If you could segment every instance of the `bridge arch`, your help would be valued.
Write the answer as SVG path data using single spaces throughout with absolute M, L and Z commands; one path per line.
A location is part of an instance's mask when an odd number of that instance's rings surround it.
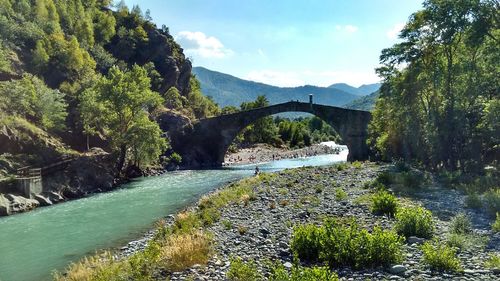
M 348 161 L 369 159 L 370 152 L 366 143 L 367 133 L 367 127 L 371 117 L 370 113 L 366 111 L 353 110 L 330 106 L 291 101 L 289 102 L 210 118 L 202 119 L 195 123 L 191 129 L 179 134 L 171 134 L 172 148 L 183 156 L 183 164 L 190 167 L 208 167 L 221 166 L 229 146 L 240 131 L 260 118 L 284 112 L 305 112 L 313 114 L 331 125 L 339 134 L 349 149 Z

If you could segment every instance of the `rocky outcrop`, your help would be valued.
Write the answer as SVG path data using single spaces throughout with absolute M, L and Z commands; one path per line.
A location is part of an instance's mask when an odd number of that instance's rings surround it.
M 7 213 L 7 215 L 16 213 L 20 213 L 24 212 L 29 211 L 39 206 L 40 204 L 37 200 L 31 199 L 26 198 L 21 196 L 17 196 L 12 194 L 8 194 L 3 198 L 6 198 L 9 202 L 9 210 Z
M 41 207 L 42 206 L 49 206 L 53 204 L 48 197 L 46 197 L 40 194 L 36 194 L 38 195 L 35 195 L 34 199 L 38 201 Z
M 10 201 L 2 194 L 0 194 L 0 216 L 6 216 L 11 214 L 10 207 Z
M 44 190 L 56 191 L 68 198 L 79 198 L 91 193 L 111 190 L 113 186 L 116 172 L 109 155 L 106 153 L 101 155 L 97 155 L 90 157 L 81 157 L 72 161 L 62 170 L 43 177 L 43 182 Z

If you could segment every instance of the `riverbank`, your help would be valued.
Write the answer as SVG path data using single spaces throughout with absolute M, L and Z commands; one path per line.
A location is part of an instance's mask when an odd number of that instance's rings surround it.
M 331 146 L 320 144 L 314 144 L 308 147 L 296 149 L 282 148 L 275 147 L 267 144 L 257 144 L 250 147 L 241 149 L 236 152 L 226 154 L 224 161 L 224 165 L 245 164 L 260 163 L 285 159 L 294 159 L 296 158 L 312 156 L 328 154 L 338 154 L 343 148 L 335 145 Z
M 377 190 L 369 185 L 392 166 L 369 163 L 339 164 L 325 168 L 303 168 L 288 170 L 274 174 L 264 174 L 222 188 L 201 199 L 197 205 L 167 219 L 166 226 L 160 228 L 161 232 L 170 233 L 175 237 L 183 237 L 191 231 L 204 233 L 209 241 L 205 260 L 184 264 L 188 269 L 153 269 L 155 279 L 161 280 L 167 277 L 171 280 L 227 280 L 228 275 L 234 274 L 237 263 L 234 258 L 240 258 L 262 279 L 267 280 L 273 273 L 268 261 L 278 262 L 288 269 L 293 268 L 294 260 L 291 242 L 294 227 L 307 223 L 320 224 L 326 218 L 334 218 L 342 223 L 355 219 L 362 229 L 373 230 L 377 225 L 385 230 L 393 229 L 396 222 L 394 218 L 373 214 L 371 210 L 371 199 Z M 464 241 L 454 256 L 460 265 L 460 270 L 444 272 L 432 269 L 424 260 L 421 244 L 433 240 L 411 236 L 398 247 L 402 254 L 402 259 L 382 266 L 367 267 L 354 269 L 348 266 L 336 266 L 332 269 L 338 274 L 341 280 L 389 279 L 394 280 L 435 280 L 456 278 L 463 280 L 497 280 L 499 269 L 487 267 L 492 256 L 500 256 L 500 235 L 491 231 L 492 218 L 487 213 L 464 208 L 464 194 L 454 190 L 446 189 L 431 183 L 410 190 L 399 183 L 390 185 L 390 189 L 397 195 L 400 207 L 420 205 L 432 211 L 433 237 L 443 245 L 450 244 L 451 218 L 459 212 L 466 212 L 471 221 L 471 233 L 463 237 Z M 148 239 L 133 243 L 123 249 L 121 257 L 139 253 L 142 258 L 145 254 L 141 251 Z M 191 253 L 181 245 L 176 245 L 178 252 L 188 251 L 188 257 Z M 300 264 L 307 267 L 318 263 L 304 261 Z M 424 181 L 425 176 L 419 176 L 419 180 Z M 155 243 L 163 244 L 154 238 Z M 152 231 L 148 237 L 155 236 Z

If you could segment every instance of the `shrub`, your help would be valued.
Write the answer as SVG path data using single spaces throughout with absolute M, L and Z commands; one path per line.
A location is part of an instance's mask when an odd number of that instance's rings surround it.
M 316 267 L 316 266 L 308 268 L 306 267 L 300 267 L 296 266 L 292 267 L 291 271 L 289 273 L 286 269 L 281 263 L 277 262 L 271 269 L 271 273 L 269 279 L 271 281 L 337 281 L 338 277 L 336 273 L 331 271 L 326 267 Z
M 378 190 L 372 197 L 372 204 L 371 209 L 373 213 L 378 214 L 384 214 L 388 215 L 392 218 L 395 214 L 397 209 L 398 204 L 397 199 L 395 196 L 388 192 L 384 190 Z
M 241 225 L 238 226 L 238 231 L 240 235 L 243 235 L 247 233 L 248 229 L 248 227 Z
M 362 168 L 363 164 L 363 163 L 359 161 L 355 161 L 351 163 L 352 167 L 356 168 L 354 169 L 359 169 Z
M 472 192 L 468 194 L 465 199 L 465 203 L 468 208 L 476 209 L 480 209 L 482 207 L 482 203 L 481 198 L 477 193 L 473 192 Z
M 316 193 L 320 193 L 323 192 L 323 186 L 321 185 L 316 185 L 315 187 L 315 191 Z
M 460 213 L 457 215 L 451 220 L 450 227 L 451 232 L 455 234 L 468 234 L 472 232 L 472 225 L 469 217 L 464 213 Z
M 500 269 L 500 255 L 495 253 L 490 253 L 490 255 L 488 259 L 486 260 L 485 265 L 487 268 L 496 269 Z
M 262 280 L 262 275 L 258 272 L 257 267 L 254 261 L 250 261 L 246 263 L 240 258 L 232 258 L 230 261 L 230 267 L 227 273 L 227 279 L 235 281 L 253 281 Z
M 401 249 L 403 238 L 392 231 L 385 231 L 376 226 L 371 234 L 365 229 L 361 229 L 355 221 L 351 222 L 350 226 L 342 226 L 338 224 L 333 220 L 327 220 L 324 225 L 325 233 L 321 241 L 320 259 L 327 262 L 331 268 L 339 265 L 352 266 L 358 269 L 365 266 L 388 265 L 402 261 L 402 254 Z
M 320 244 L 322 237 L 324 233 L 323 229 L 316 226 L 312 224 L 305 224 L 294 227 L 290 245 L 292 252 L 298 255 L 299 258 L 311 261 L 315 261 L 318 260 L 321 245 Z
M 495 232 L 500 232 L 500 213 L 496 213 L 496 219 L 492 225 L 492 230 Z
M 335 196 L 336 200 L 341 201 L 345 200 L 347 198 L 347 194 L 342 188 L 338 187 L 335 190 Z
M 491 214 L 495 214 L 499 212 L 500 212 L 500 188 L 495 188 L 491 189 L 483 195 L 484 204 L 486 208 Z
M 188 233 L 192 231 L 192 230 L 201 226 L 201 223 L 199 219 L 195 213 L 190 211 L 186 211 L 188 212 L 182 212 L 177 215 L 173 225 L 172 231 L 175 233 Z
M 226 230 L 230 230 L 232 227 L 232 222 L 228 220 L 224 220 L 223 219 L 222 224 Z
M 211 237 L 202 231 L 195 231 L 197 232 L 189 233 L 175 234 L 168 237 L 161 251 L 161 259 L 169 271 L 181 271 L 195 264 L 206 264 L 212 251 L 211 244 Z
M 348 164 L 346 163 L 339 163 L 341 164 L 337 164 L 334 166 L 337 170 L 338 171 L 342 171 L 347 169 L 348 168 Z
M 435 240 L 433 243 L 429 242 L 424 243 L 421 248 L 423 252 L 423 263 L 429 266 L 432 270 L 447 271 L 451 271 L 453 272 L 461 270 L 460 262 L 456 256 L 456 250 L 446 245 L 442 244 Z
M 293 253 L 298 256 L 301 260 L 312 261 L 320 261 L 327 262 L 330 267 L 341 265 L 352 266 L 358 268 L 363 266 L 386 265 L 400 261 L 402 257 L 401 249 L 403 238 L 399 236 L 393 231 L 385 231 L 376 226 L 371 234 L 365 229 L 361 229 L 355 221 L 351 221 L 349 226 L 342 226 L 332 219 L 327 219 L 321 227 L 310 224 L 295 227 L 292 236 L 291 248 Z
M 389 172 L 382 172 L 384 173 L 380 173 L 375 180 L 375 182 L 379 183 L 386 186 L 392 183 L 392 178 Z
M 468 237 L 465 235 L 456 233 L 452 233 L 447 236 L 446 244 L 451 247 L 453 247 L 459 249 L 463 249 L 468 247 Z
M 431 212 L 422 207 L 409 207 L 407 208 L 400 208 L 395 216 L 396 220 L 395 229 L 398 233 L 406 237 L 413 236 L 424 238 L 429 238 L 432 236 L 434 229 L 434 223 Z

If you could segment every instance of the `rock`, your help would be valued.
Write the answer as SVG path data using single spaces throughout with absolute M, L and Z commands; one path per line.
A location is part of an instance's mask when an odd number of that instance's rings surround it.
M 62 195 L 56 192 L 52 191 L 42 194 L 47 197 L 50 201 L 54 203 L 58 203 L 63 201 L 65 200 L 62 196 Z
M 401 265 L 396 265 L 392 266 L 389 270 L 390 273 L 395 274 L 400 274 L 404 273 L 407 269 L 405 266 Z
M 6 216 L 11 214 L 10 205 L 10 201 L 2 194 L 0 194 L 0 216 Z
M 130 179 L 135 178 L 141 177 L 145 174 L 144 173 L 138 166 L 134 165 L 129 165 L 125 170 L 125 176 Z
M 426 241 L 425 240 L 424 238 L 420 238 L 415 236 L 411 236 L 407 238 L 407 243 L 410 244 L 422 244 Z
M 284 267 L 288 269 L 292 268 L 293 264 L 292 266 L 292 263 L 288 262 L 285 262 L 283 265 Z
M 49 206 L 53 204 L 50 200 L 49 198 L 45 197 L 40 194 L 36 194 L 34 199 L 38 201 L 41 207 L 42 206 Z
M 5 196 L 9 201 L 10 199 L 10 207 L 11 213 L 19 213 L 29 211 L 39 206 L 39 202 L 37 200 L 25 198 L 21 196 L 17 196 L 12 194 L 8 194 Z
M 260 232 L 261 233 L 265 236 L 269 235 L 271 232 L 266 228 L 264 227 L 259 230 Z

